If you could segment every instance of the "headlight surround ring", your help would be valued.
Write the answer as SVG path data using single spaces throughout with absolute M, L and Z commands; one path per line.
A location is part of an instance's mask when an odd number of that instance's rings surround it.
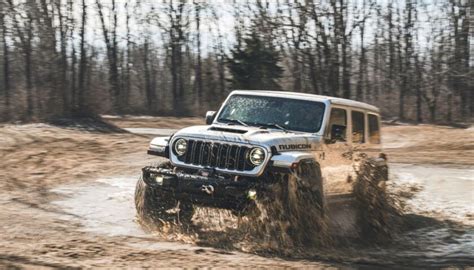
M 263 148 L 259 147 L 254 147 L 249 151 L 248 158 L 247 158 L 250 163 L 256 166 L 262 165 L 265 159 L 265 152 Z
M 186 140 L 182 138 L 181 138 L 177 140 L 176 140 L 174 144 L 174 152 L 179 156 L 183 156 L 187 151 L 187 146 L 188 144 Z

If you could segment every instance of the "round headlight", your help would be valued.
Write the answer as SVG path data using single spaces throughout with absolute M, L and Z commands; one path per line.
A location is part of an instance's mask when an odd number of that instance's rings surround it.
M 186 140 L 181 138 L 182 139 L 179 139 L 175 142 L 174 147 L 175 153 L 179 156 L 181 156 L 185 154 L 187 150 L 187 142 Z
M 249 153 L 249 154 L 248 158 L 251 163 L 256 166 L 260 165 L 264 162 L 265 158 L 265 151 L 261 148 L 253 148 Z

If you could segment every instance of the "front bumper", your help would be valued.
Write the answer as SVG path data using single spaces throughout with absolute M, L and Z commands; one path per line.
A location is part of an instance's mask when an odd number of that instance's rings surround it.
M 238 180 L 233 178 L 224 178 L 220 176 L 206 176 L 194 174 L 190 174 L 181 172 L 174 172 L 170 169 L 151 167 L 145 167 L 142 169 L 143 179 L 147 185 L 171 193 L 177 200 L 190 200 L 197 205 L 221 208 L 235 210 L 243 210 L 253 204 L 257 194 L 257 190 L 261 190 L 261 186 L 257 184 L 256 178 L 249 178 L 239 177 Z

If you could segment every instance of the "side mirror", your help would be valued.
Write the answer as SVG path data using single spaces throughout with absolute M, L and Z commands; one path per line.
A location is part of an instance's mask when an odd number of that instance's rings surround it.
M 211 123 L 213 122 L 216 115 L 216 111 L 207 111 L 206 114 L 205 118 L 206 122 L 207 125 L 213 124 Z
M 340 125 L 332 125 L 331 128 L 331 140 L 332 142 L 341 141 L 346 141 L 345 135 L 346 131 L 346 126 Z

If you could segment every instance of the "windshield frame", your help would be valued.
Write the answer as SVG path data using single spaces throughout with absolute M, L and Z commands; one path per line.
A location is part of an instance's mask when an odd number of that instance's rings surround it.
M 256 94 L 249 94 L 237 93 L 229 95 L 225 101 L 219 109 L 213 122 L 213 124 L 229 125 L 229 122 L 219 121 L 225 108 L 229 102 L 234 96 L 251 97 L 259 97 L 272 99 L 289 100 L 287 99 L 294 100 L 301 102 L 314 103 L 318 103 L 322 109 L 322 113 L 318 129 L 314 131 L 307 131 L 295 130 L 285 126 L 286 132 L 305 133 L 314 134 L 318 134 L 324 129 L 324 125 L 326 116 L 326 113 L 328 106 L 325 102 L 317 100 L 311 100 L 299 98 L 289 97 L 275 96 L 267 95 L 263 95 L 255 93 Z M 250 127 L 260 127 L 251 122 L 244 122 Z M 269 126 L 263 128 L 273 129 L 282 130 L 275 127 L 267 127 Z

